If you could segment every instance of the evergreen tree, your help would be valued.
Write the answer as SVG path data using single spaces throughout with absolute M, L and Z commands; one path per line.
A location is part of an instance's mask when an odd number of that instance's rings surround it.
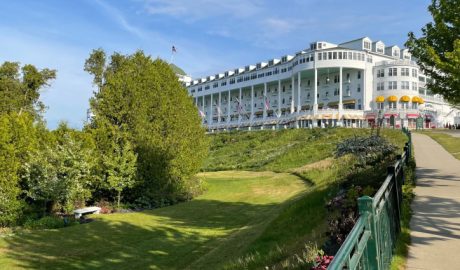
M 434 80 L 428 82 L 428 88 L 435 93 L 441 94 L 449 101 L 453 104 L 460 105 L 460 0 L 432 0 L 432 4 L 428 8 L 433 17 L 433 22 L 428 23 L 422 30 L 422 37 L 416 38 L 413 32 L 409 32 L 409 38 L 405 45 L 409 48 L 413 56 L 416 57 L 417 62 L 425 74 Z
M 94 116 L 88 127 L 95 134 L 96 144 L 101 152 L 107 151 L 101 148 L 110 149 L 109 140 L 97 129 L 106 130 L 110 125 L 125 134 L 128 141 L 132 144 L 137 156 L 137 172 L 141 185 L 138 189 L 142 195 L 146 195 L 152 198 L 166 198 L 174 200 L 187 198 L 192 184 L 192 177 L 200 168 L 208 146 L 197 110 L 187 91 L 180 83 L 169 65 L 160 59 L 153 60 L 140 51 L 130 55 L 113 54 L 110 58 L 110 62 L 106 63 L 105 53 L 100 49 L 94 51 L 86 61 L 85 70 L 94 76 L 94 83 L 98 88 L 90 102 Z

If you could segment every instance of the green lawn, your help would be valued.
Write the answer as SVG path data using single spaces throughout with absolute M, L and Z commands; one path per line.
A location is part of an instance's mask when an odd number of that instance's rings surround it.
M 332 158 L 336 143 L 347 137 L 370 134 L 368 129 L 299 129 L 295 130 L 245 132 L 212 135 L 211 151 L 203 170 L 198 176 L 205 180 L 207 191 L 192 201 L 154 210 L 128 214 L 98 215 L 95 222 L 56 230 L 21 232 L 12 236 L 0 237 L 0 269 L 223 269 L 263 269 L 267 265 L 279 265 L 301 251 L 305 244 L 310 241 L 321 244 L 327 227 L 325 203 L 335 192 L 349 164 Z M 401 131 L 383 130 L 383 135 L 401 148 L 406 140 Z M 244 263 L 236 259 L 243 259 Z
M 302 193 L 309 189 L 305 182 L 290 174 L 266 172 L 235 172 L 231 171 L 199 174 L 208 183 L 208 192 L 193 201 L 150 211 L 126 214 L 98 215 L 95 222 L 61 229 L 29 232 L 23 232 L 16 235 L 0 238 L 0 269 L 187 269 L 218 269 L 228 259 L 235 257 L 260 235 L 268 224 L 278 216 L 284 205 L 288 204 Z
M 429 136 L 440 144 L 450 153 L 456 158 L 460 160 L 460 137 L 455 137 L 448 134 L 431 131 L 426 131 L 428 132 L 422 132 L 422 134 L 425 134 Z

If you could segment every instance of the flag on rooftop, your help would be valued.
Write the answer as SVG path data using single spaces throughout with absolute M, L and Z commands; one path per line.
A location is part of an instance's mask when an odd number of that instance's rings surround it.
M 172 48 L 172 53 L 177 53 L 176 47 L 173 45 Z

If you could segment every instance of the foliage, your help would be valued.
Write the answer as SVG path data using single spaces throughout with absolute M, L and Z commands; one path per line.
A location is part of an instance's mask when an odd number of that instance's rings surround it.
M 120 138 L 115 141 L 113 145 L 112 152 L 108 155 L 103 155 L 103 162 L 106 168 L 107 176 L 107 182 L 109 186 L 117 192 L 117 208 L 120 208 L 121 193 L 124 189 L 133 187 L 136 182 L 135 176 L 136 170 L 136 165 L 137 157 L 133 150 L 131 145 L 128 141 L 124 141 Z
M 335 155 L 338 157 L 344 156 L 350 154 L 356 156 L 362 165 L 373 164 L 383 159 L 384 158 L 388 158 L 389 155 L 394 155 L 397 149 L 394 145 L 388 142 L 385 138 L 378 136 L 362 137 L 357 136 L 344 140 L 337 144 Z
M 20 114 L 23 112 L 28 112 L 38 118 L 46 106 L 39 100 L 40 94 L 40 90 L 44 87 L 48 86 L 51 80 L 55 79 L 56 75 L 56 71 L 45 68 L 46 69 L 38 70 L 34 65 L 26 65 L 21 68 L 19 63 L 15 62 L 4 62 L 0 67 L 0 113 L 7 113 L 16 112 Z
M 137 176 L 138 184 L 131 195 L 132 200 L 143 195 L 152 198 L 168 198 L 173 201 L 187 198 L 190 193 L 190 179 L 199 169 L 202 165 L 202 161 L 207 153 L 207 143 L 199 116 L 191 98 L 186 90 L 178 81 L 174 73 L 168 64 L 159 59 L 153 60 L 140 51 L 130 55 L 113 54 L 107 64 L 105 52 L 100 49 L 94 51 L 86 61 L 84 69 L 94 76 L 94 83 L 98 88 L 90 102 L 91 108 L 94 116 L 87 128 L 95 137 L 96 144 L 100 153 L 107 153 L 111 143 L 110 134 L 106 135 L 105 130 L 115 129 L 126 135 L 126 139 L 132 144 L 134 151 L 137 155 Z M 104 170 L 99 168 L 100 176 L 104 178 Z
M 0 114 L 0 227 L 15 224 L 22 214 L 23 205 L 23 201 L 20 197 L 21 193 L 21 165 L 31 157 L 31 153 L 38 147 L 38 134 L 42 127 L 38 124 L 34 126 L 34 121 L 33 116 L 28 113 L 20 114 L 14 112 L 9 113 Z
M 72 218 L 71 218 L 67 221 L 64 220 L 64 218 L 56 216 L 45 216 L 39 219 L 29 219 L 24 222 L 24 228 L 34 230 L 53 229 L 57 229 L 65 227 L 76 223 L 76 221 Z
M 34 200 L 44 201 L 46 207 L 47 202 L 58 203 L 63 209 L 67 213 L 73 210 L 75 206 L 84 206 L 85 201 L 90 198 L 91 194 L 90 188 L 92 183 L 91 167 L 93 163 L 91 150 L 83 147 L 82 142 L 75 139 L 68 133 L 64 133 L 58 138 L 60 142 L 50 145 L 45 145 L 32 154 L 30 160 L 23 165 L 23 176 L 26 186 L 26 193 L 28 197 Z
M 460 0 L 432 0 L 431 4 L 428 8 L 433 18 L 433 22 L 426 24 L 422 29 L 422 37 L 416 38 L 414 33 L 410 31 L 408 40 L 405 45 L 409 48 L 412 54 L 423 71 L 427 75 L 434 80 L 428 81 L 428 88 L 434 92 L 442 95 L 453 104 L 460 104 L 460 22 L 458 18 L 460 17 Z

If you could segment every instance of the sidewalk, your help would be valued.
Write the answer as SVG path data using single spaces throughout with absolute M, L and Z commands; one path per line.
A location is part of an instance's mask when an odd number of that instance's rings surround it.
M 417 186 L 415 190 L 416 196 L 412 206 L 414 213 L 411 222 L 411 244 L 407 264 L 407 269 L 460 269 L 460 161 L 456 159 L 437 143 L 426 135 L 413 134 L 413 140 L 415 151 L 417 182 Z

